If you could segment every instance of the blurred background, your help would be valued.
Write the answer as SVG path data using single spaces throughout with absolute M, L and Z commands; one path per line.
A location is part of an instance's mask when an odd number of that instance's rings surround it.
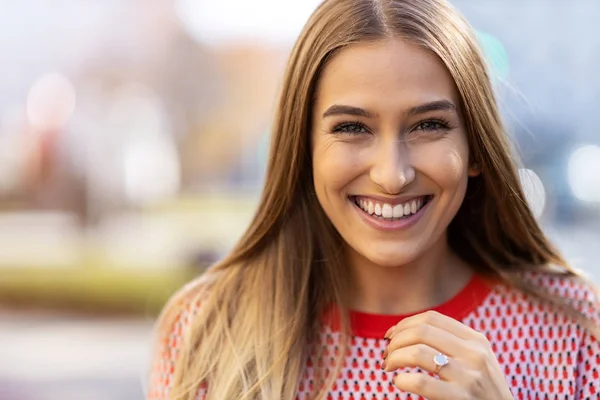
M 314 0 L 233 0 L 218 2 L 203 0 L 20 0 L 0 0 L 0 400 L 88 399 L 141 400 L 149 360 L 152 322 L 172 291 L 227 252 L 249 222 L 260 192 L 266 161 L 271 119 L 286 57 L 297 34 L 318 2 Z M 548 233 L 574 266 L 600 284 L 600 135 L 597 115 L 600 109 L 600 27 L 600 3 L 596 0 L 453 0 L 474 26 L 488 59 L 501 106 L 523 166 L 520 172 L 531 206 Z

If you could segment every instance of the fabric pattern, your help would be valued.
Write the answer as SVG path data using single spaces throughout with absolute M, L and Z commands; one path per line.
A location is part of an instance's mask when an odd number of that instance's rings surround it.
M 499 285 L 491 285 L 476 276 L 458 295 L 434 309 L 458 320 L 487 336 L 498 359 L 515 399 L 600 399 L 600 342 L 575 321 L 564 313 L 517 290 Z M 406 316 L 389 316 L 352 312 L 351 317 L 353 334 L 349 351 L 346 355 L 341 373 L 329 394 L 328 400 L 415 400 L 421 397 L 400 391 L 393 386 L 392 379 L 398 372 L 385 372 L 381 369 L 382 355 L 387 342 L 382 336 L 388 328 Z M 594 292 L 572 280 L 533 274 L 530 280 L 537 285 L 565 298 L 596 322 L 600 322 L 600 314 Z M 193 307 L 183 313 L 165 347 L 164 357 L 156 367 L 149 399 L 167 399 L 174 362 L 177 356 L 177 348 L 189 316 L 193 314 Z M 326 345 L 324 357 L 310 356 L 298 390 L 297 400 L 308 400 L 314 384 L 314 371 L 316 366 L 332 367 L 339 348 L 341 337 L 333 317 L 332 322 L 324 326 L 321 337 Z M 204 399 L 204 390 L 200 389 L 197 398 Z M 418 367 L 406 370 L 419 371 Z

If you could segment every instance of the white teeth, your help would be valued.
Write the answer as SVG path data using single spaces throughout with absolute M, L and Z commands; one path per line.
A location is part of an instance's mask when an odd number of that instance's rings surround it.
M 397 204 L 393 206 L 387 203 L 379 203 L 363 199 L 358 199 L 357 204 L 366 212 L 371 215 L 380 216 L 387 219 L 395 218 L 399 218 L 413 214 L 415 214 L 420 210 L 424 203 L 424 198 L 420 198 L 401 204 Z
M 403 216 L 403 206 L 399 204 L 400 205 L 395 205 L 393 208 L 393 218 L 399 218 Z
M 381 215 L 385 218 L 392 218 L 393 213 L 392 206 L 388 204 L 384 204 L 382 207 L 382 213 Z

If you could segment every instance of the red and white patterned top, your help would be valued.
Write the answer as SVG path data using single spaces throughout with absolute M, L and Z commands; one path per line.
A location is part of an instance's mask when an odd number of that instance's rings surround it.
M 502 285 L 493 285 L 476 276 L 460 293 L 434 310 L 460 321 L 487 336 L 502 367 L 515 399 L 600 399 L 600 343 L 576 322 L 558 310 L 516 290 Z M 382 354 L 387 342 L 383 337 L 388 328 L 409 315 L 399 316 L 380 315 L 351 312 L 352 334 L 351 346 L 346 356 L 341 374 L 330 392 L 328 400 L 417 400 L 419 396 L 401 392 L 391 384 L 396 372 L 384 372 L 381 368 Z M 531 281 L 564 298 L 594 320 L 600 323 L 600 314 L 594 292 L 572 280 L 536 274 Z M 149 394 L 150 399 L 167 399 L 176 352 L 186 321 L 185 316 L 174 331 L 164 358 L 155 368 Z M 334 322 L 323 327 L 322 338 L 327 344 L 326 359 L 309 358 L 306 369 L 298 390 L 297 400 L 308 400 L 311 392 L 314 365 L 333 365 L 340 339 L 339 329 Z M 197 397 L 203 399 L 203 389 Z

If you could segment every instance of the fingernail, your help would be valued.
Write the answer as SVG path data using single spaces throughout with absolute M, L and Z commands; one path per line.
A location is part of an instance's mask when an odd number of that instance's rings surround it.
M 385 333 L 384 337 L 385 339 L 389 339 L 391 334 L 392 334 L 394 327 L 390 327 L 392 328 L 389 328 L 387 332 Z
M 388 354 L 388 347 L 386 347 L 383 353 L 383 358 L 386 359 Z
M 386 368 L 387 363 L 386 360 L 384 360 L 381 366 L 381 369 L 383 370 L 387 369 Z

